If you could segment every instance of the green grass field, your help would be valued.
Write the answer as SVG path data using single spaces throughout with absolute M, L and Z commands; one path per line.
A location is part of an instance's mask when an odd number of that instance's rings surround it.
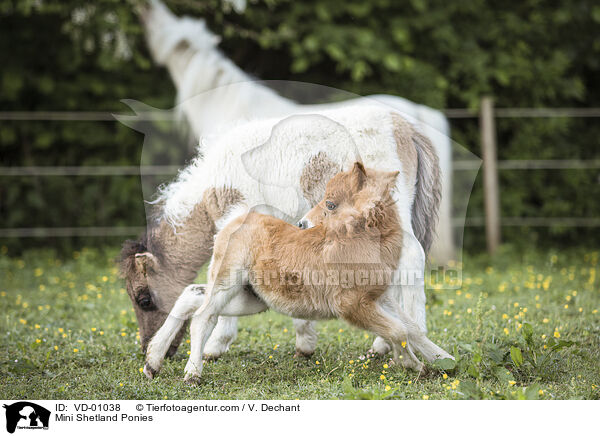
M 320 339 L 316 353 L 311 359 L 293 358 L 295 335 L 290 318 L 271 312 L 241 319 L 238 338 L 225 356 L 205 366 L 201 386 L 188 386 L 181 381 L 190 343 L 183 343 L 175 357 L 167 361 L 159 376 L 151 382 L 140 371 L 144 358 L 136 341 L 137 329 L 134 313 L 112 260 L 117 253 L 86 249 L 60 261 L 52 252 L 28 251 L 21 257 L 11 257 L 4 247 L 0 261 L 0 377 L 0 397 L 7 399 L 354 399 L 600 399 L 600 305 L 598 252 L 570 251 L 516 253 L 506 250 L 492 261 L 485 256 L 464 259 L 463 285 L 459 290 L 433 289 L 428 290 L 428 325 L 430 338 L 457 357 L 455 366 L 443 361 L 431 366 L 426 378 L 387 364 L 389 357 L 368 356 L 373 336 L 337 321 L 319 322 Z

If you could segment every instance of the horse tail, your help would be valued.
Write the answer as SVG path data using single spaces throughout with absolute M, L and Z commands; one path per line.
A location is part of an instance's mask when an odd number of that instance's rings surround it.
M 422 246 L 423 249 L 427 255 L 432 244 L 438 219 L 438 213 L 441 200 L 441 174 L 438 156 L 430 140 L 425 136 L 413 129 L 412 140 L 413 144 L 417 152 L 417 171 L 415 191 L 415 195 L 412 207 L 412 226 L 415 236 Z

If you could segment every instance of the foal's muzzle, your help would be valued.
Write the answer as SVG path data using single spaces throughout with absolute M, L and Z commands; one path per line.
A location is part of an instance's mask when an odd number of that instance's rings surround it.
M 297 225 L 299 228 L 304 230 L 305 229 L 311 228 L 313 226 L 311 222 L 308 220 L 303 218 L 299 221 L 298 221 Z

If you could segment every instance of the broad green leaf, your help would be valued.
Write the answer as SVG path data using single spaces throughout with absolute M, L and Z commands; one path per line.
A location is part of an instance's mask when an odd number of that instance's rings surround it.
M 521 350 L 519 348 L 512 346 L 510 352 L 511 358 L 514 364 L 518 367 L 520 367 L 523 363 L 523 358 Z

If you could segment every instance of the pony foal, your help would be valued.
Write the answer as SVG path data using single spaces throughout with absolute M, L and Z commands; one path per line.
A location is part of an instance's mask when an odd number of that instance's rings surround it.
M 185 321 L 191 317 L 191 352 L 185 371 L 185 381 L 198 382 L 202 370 L 204 346 L 220 315 L 230 316 L 249 315 L 270 308 L 293 317 L 310 320 L 340 318 L 357 327 L 371 331 L 388 341 L 392 346 L 394 362 L 421 372 L 424 367 L 413 352 L 418 350 L 428 361 L 452 357 L 426 337 L 413 320 L 400 310 L 394 299 L 385 293 L 400 260 L 403 233 L 392 195 L 398 172 L 385 172 L 366 169 L 357 161 L 350 171 L 339 173 L 328 182 L 324 199 L 308 212 L 297 227 L 273 217 L 253 212 L 246 212 L 231 219 L 215 237 L 214 249 L 208 273 L 207 290 L 198 285 L 188 286 L 177 301 L 168 318 L 149 344 L 144 372 L 150 379 L 156 374 L 173 339 Z M 249 285 L 254 293 L 243 291 Z

